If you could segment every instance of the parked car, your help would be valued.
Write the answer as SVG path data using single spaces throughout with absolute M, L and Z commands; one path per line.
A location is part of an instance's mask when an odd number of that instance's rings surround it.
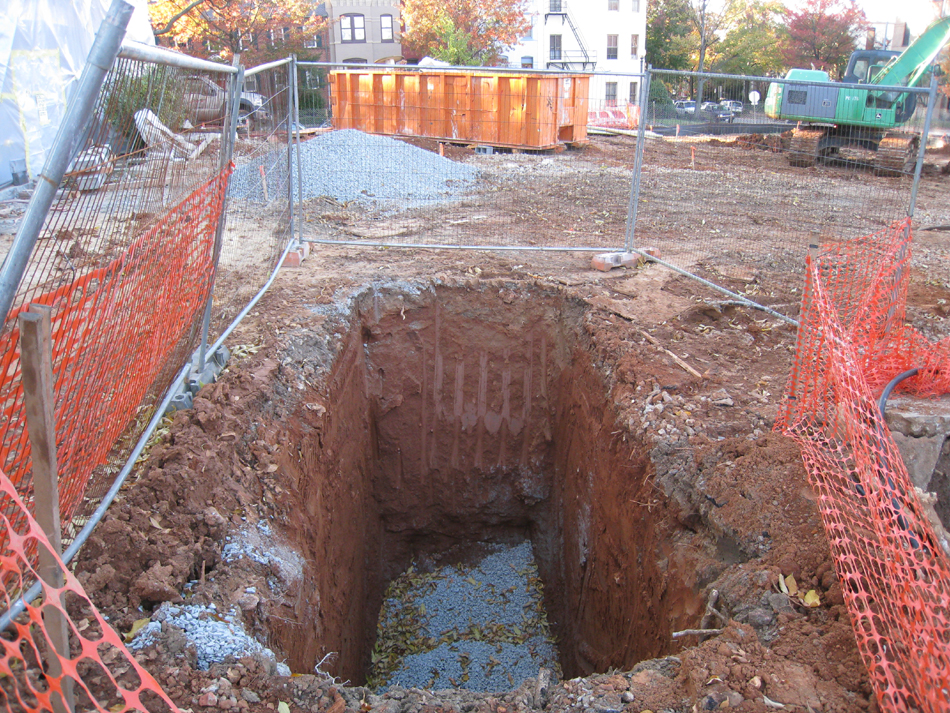
M 184 116 L 196 125 L 220 120 L 223 115 L 226 98 L 226 91 L 204 76 L 189 76 L 184 79 L 183 105 L 184 103 Z M 258 93 L 244 91 L 241 95 L 239 110 L 240 124 L 247 124 L 253 122 L 260 125 L 271 117 L 265 107 L 264 97 Z
M 681 116 L 688 115 L 695 115 L 696 102 L 691 100 L 682 100 L 674 102 L 674 107 L 676 114 Z
M 725 108 L 721 104 L 714 102 L 704 102 L 701 108 L 701 112 L 708 117 L 708 121 L 716 123 L 732 123 L 734 118 L 733 112 Z
M 739 101 L 733 100 L 724 100 L 719 103 L 723 108 L 727 109 L 734 114 L 739 114 L 743 113 L 743 103 Z

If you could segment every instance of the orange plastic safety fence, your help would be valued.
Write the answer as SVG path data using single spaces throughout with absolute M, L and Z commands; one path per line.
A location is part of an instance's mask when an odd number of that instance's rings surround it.
M 903 322 L 910 271 L 910 223 L 902 223 L 857 241 L 828 245 L 808 265 L 797 353 L 776 427 L 799 441 L 810 480 L 817 492 L 819 507 L 858 644 L 880 706 L 884 711 L 950 711 L 950 560 L 941 547 L 916 494 L 901 457 L 875 402 L 888 381 L 912 367 L 920 368 L 920 375 L 903 382 L 900 388 L 923 396 L 950 392 L 950 339 L 933 344 Z
M 7 711 L 54 711 L 53 701 L 72 685 L 75 710 L 93 710 L 114 713 L 126 711 L 177 712 L 177 708 L 150 674 L 138 664 L 115 632 L 96 609 L 73 574 L 69 572 L 52 550 L 45 534 L 30 514 L 11 481 L 0 471 L 0 526 L 5 534 L 0 552 L 0 568 L 4 580 L 14 585 L 13 592 L 24 591 L 34 580 L 42 583 L 43 593 L 14 621 L 14 625 L 0 637 L 0 705 Z M 52 553 L 63 577 L 63 587 L 52 587 L 40 577 L 28 553 L 40 549 Z M 70 647 L 69 656 L 58 653 L 51 642 L 50 622 L 64 620 Z M 14 597 L 8 588 L 4 593 L 6 610 Z M 48 671 L 59 669 L 58 676 Z
M 138 410 L 150 389 L 163 388 L 181 364 L 168 364 L 171 356 L 185 344 L 189 352 L 196 336 L 213 277 L 214 236 L 227 186 L 228 169 L 202 185 L 111 261 L 34 300 L 52 307 L 53 364 L 56 400 L 55 412 L 60 480 L 61 516 L 66 523 L 80 504 L 93 471 L 103 463 L 116 440 L 138 414 Z M 28 502 L 31 490 L 31 461 L 19 367 L 19 335 L 15 321 L 18 313 L 30 306 L 24 305 L 8 315 L 6 328 L 0 337 L 0 465 Z

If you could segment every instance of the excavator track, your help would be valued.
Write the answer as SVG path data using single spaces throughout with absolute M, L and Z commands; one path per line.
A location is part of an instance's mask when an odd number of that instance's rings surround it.
M 807 167 L 814 166 L 818 158 L 818 150 L 820 142 L 828 131 L 824 129 L 806 129 L 798 128 L 793 130 L 791 140 L 786 155 L 790 165 L 800 167 Z
M 886 176 L 898 176 L 906 174 L 907 165 L 916 160 L 916 153 L 919 146 L 919 139 L 916 134 L 892 131 L 886 133 L 879 145 L 874 161 L 874 170 L 877 175 Z

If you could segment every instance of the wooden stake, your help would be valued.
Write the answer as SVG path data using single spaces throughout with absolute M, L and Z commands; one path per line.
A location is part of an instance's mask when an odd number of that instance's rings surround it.
M 33 304 L 29 311 L 19 314 L 20 344 L 20 363 L 28 436 L 30 441 L 33 476 L 35 518 L 44 531 L 57 556 L 62 554 L 59 501 L 52 362 L 51 307 Z M 44 608 L 43 615 L 46 632 L 53 649 L 65 658 L 70 658 L 67 621 L 61 609 L 52 606 Z M 43 547 L 38 547 L 39 575 L 50 587 L 61 588 L 64 582 L 63 572 L 53 555 Z M 74 709 L 73 680 L 63 676 L 62 681 L 63 698 L 53 695 L 54 713 L 67 713 Z M 51 653 L 47 662 L 47 675 L 53 679 L 62 677 L 63 671 L 58 657 Z
M 671 351 L 663 347 L 657 339 L 645 331 L 643 330 L 639 330 L 642 336 L 649 342 L 672 358 L 676 364 L 695 377 L 702 380 L 703 376 L 686 362 Z

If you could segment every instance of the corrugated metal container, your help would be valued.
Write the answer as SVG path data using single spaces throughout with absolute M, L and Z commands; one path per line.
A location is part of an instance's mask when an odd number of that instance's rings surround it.
M 334 128 L 360 130 L 376 134 L 426 137 L 457 142 L 527 149 L 552 149 L 563 143 L 587 144 L 587 114 L 589 75 L 571 74 L 494 73 L 433 70 L 418 71 L 401 69 L 369 67 L 364 69 L 331 71 L 331 102 Z

